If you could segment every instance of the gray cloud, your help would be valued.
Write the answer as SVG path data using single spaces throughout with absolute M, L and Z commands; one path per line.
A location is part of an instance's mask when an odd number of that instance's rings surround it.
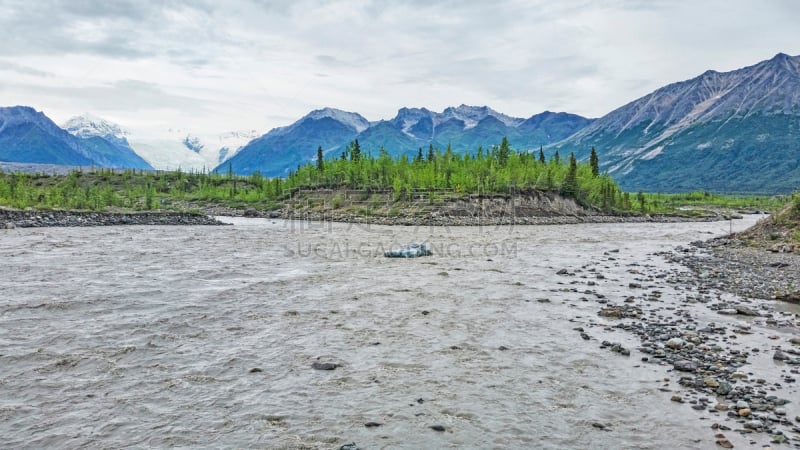
M 0 71 L 7 71 L 12 72 L 23 75 L 29 75 L 39 77 L 49 77 L 53 76 L 51 73 L 39 70 L 29 67 L 10 62 L 0 60 Z
M 381 0 L 168 0 L 162 2 L 79 0 L 6 0 L 0 10 L 0 87 L 18 86 L 23 75 L 31 92 L 50 93 L 56 101 L 39 94 L 31 97 L 64 108 L 70 95 L 92 108 L 138 111 L 185 110 L 187 115 L 213 125 L 217 119 L 222 130 L 239 127 L 236 121 L 253 120 L 246 127 L 277 127 L 276 118 L 299 117 L 311 108 L 330 106 L 359 111 L 372 120 L 388 117 L 401 106 L 414 105 L 436 108 L 463 103 L 487 104 L 509 114 L 528 116 L 546 109 L 598 116 L 668 83 L 692 77 L 707 69 L 730 70 L 765 59 L 780 51 L 798 54 L 800 11 L 792 0 L 764 0 L 757 7 L 747 0 L 711 0 L 704 2 L 653 0 L 566 1 L 524 0 L 477 1 Z M 237 117 L 236 112 L 246 109 L 250 114 Z

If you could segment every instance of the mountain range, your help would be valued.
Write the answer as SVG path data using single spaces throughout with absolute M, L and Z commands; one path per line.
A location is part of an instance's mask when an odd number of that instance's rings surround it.
M 377 155 L 382 148 L 392 155 L 416 155 L 419 149 L 451 147 L 456 153 L 475 153 L 480 146 L 487 148 L 507 137 L 516 150 L 536 150 L 543 146 L 546 154 L 574 152 L 579 159 L 587 159 L 592 146 L 600 154 L 601 168 L 611 174 L 624 189 L 674 192 L 700 189 L 721 192 L 787 193 L 800 188 L 800 57 L 779 53 L 773 58 L 748 67 L 724 73 L 708 71 L 692 79 L 670 84 L 594 120 L 567 113 L 542 112 L 526 119 L 508 116 L 485 106 L 457 106 L 436 112 L 423 108 L 400 108 L 393 119 L 371 122 L 357 113 L 328 108 L 315 110 L 290 125 L 274 129 L 262 135 L 254 131 L 234 132 L 203 137 L 182 129 L 170 129 L 162 139 L 152 139 L 130 133 L 118 125 L 86 114 L 72 119 L 59 128 L 42 113 L 27 107 L 0 108 L 0 161 L 168 169 L 232 171 L 244 175 L 258 172 L 266 176 L 284 176 L 299 165 L 314 161 L 319 145 L 327 157 L 336 157 L 352 141 L 358 139 L 362 152 Z
M 352 141 L 357 139 L 363 152 L 377 155 L 382 147 L 392 156 L 406 155 L 415 156 L 420 148 L 434 147 L 444 149 L 449 145 L 457 153 L 475 152 L 480 145 L 487 148 L 507 137 L 518 148 L 537 148 L 558 142 L 590 124 L 592 120 L 574 114 L 545 112 L 526 119 L 507 116 L 486 106 L 461 106 L 447 108 L 439 114 L 424 108 L 401 108 L 393 119 L 370 122 L 359 114 L 328 108 L 313 111 L 290 126 L 278 128 L 251 142 L 216 169 L 247 175 L 256 172 L 269 176 L 284 176 L 299 165 L 316 158 L 317 148 L 322 145 L 324 155 L 337 155 Z
M 89 126 L 81 126 L 75 121 L 70 121 L 67 125 L 75 134 L 58 126 L 43 114 L 29 107 L 0 107 L 0 161 L 79 166 L 118 167 L 126 167 L 144 169 L 153 169 L 147 162 L 131 149 L 124 137 L 115 137 L 106 123 L 96 123 L 96 130 Z

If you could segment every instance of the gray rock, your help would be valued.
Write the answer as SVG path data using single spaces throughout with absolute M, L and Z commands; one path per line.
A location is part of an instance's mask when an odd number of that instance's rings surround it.
M 686 343 L 683 339 L 679 338 L 675 337 L 677 338 L 671 338 L 664 344 L 668 347 L 672 349 L 679 349 L 683 347 Z
M 697 370 L 698 366 L 695 362 L 687 360 L 678 360 L 673 365 L 674 370 L 686 372 L 693 372 Z
M 13 222 L 7 222 L 4 224 L 4 228 L 7 229 L 14 229 L 16 228 L 16 224 Z
M 749 408 L 749 403 L 743 400 L 739 400 L 736 404 L 736 409 L 744 409 Z
M 312 368 L 316 370 L 320 370 L 327 371 L 335 370 L 339 365 L 340 364 L 332 363 L 315 362 L 312 364 Z
M 732 385 L 729 382 L 722 380 L 720 382 L 719 380 L 719 385 L 716 390 L 716 394 L 723 396 L 728 395 L 733 389 Z
M 773 356 L 773 360 L 782 361 L 786 361 L 791 359 L 780 350 L 776 350 Z
M 745 429 L 749 429 L 756 430 L 763 428 L 763 423 L 759 420 L 748 420 L 750 421 L 746 421 L 743 425 Z
M 748 307 L 740 305 L 738 305 L 735 307 L 737 315 L 738 314 L 748 316 L 759 316 L 759 313 Z

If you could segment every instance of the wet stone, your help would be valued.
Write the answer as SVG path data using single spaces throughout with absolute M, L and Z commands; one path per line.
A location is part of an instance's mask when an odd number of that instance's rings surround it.
M 695 372 L 699 366 L 695 362 L 687 360 L 680 360 L 673 363 L 673 368 L 678 371 L 689 372 Z
M 773 356 L 773 360 L 782 361 L 786 361 L 791 359 L 780 350 L 776 350 Z
M 326 371 L 330 371 L 335 370 L 338 366 L 339 368 L 339 364 L 326 362 L 314 362 L 311 367 L 315 370 Z
M 717 439 L 716 441 L 716 445 L 722 448 L 725 448 L 729 449 L 734 447 L 732 443 L 727 439 Z

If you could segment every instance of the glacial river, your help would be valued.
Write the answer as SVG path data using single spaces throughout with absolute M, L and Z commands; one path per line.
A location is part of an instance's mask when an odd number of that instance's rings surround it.
M 0 232 L 0 448 L 100 448 L 135 447 L 232 448 L 337 448 L 353 442 L 361 449 L 508 448 L 594 448 L 637 449 L 716 448 L 708 414 L 669 400 L 680 387 L 669 366 L 641 362 L 637 338 L 608 326 L 617 322 L 596 315 L 600 305 L 582 298 L 588 286 L 614 304 L 633 294 L 627 286 L 644 270 L 681 270 L 654 253 L 729 232 L 729 222 L 704 223 L 486 227 L 395 227 L 226 218 L 233 227 L 119 227 L 19 229 Z M 436 254 L 424 259 L 383 258 L 383 250 L 409 242 L 429 242 Z M 633 350 L 629 358 L 599 347 L 606 338 Z M 591 267 L 591 276 L 561 277 L 556 272 Z M 573 328 L 591 326 L 592 341 L 585 341 Z M 336 370 L 313 370 L 315 361 L 337 364 Z M 733 221 L 734 231 L 751 225 L 756 218 Z M 663 289 L 666 304 L 682 292 Z M 780 331 L 756 331 L 753 341 Z M 738 446 L 750 441 L 730 436 Z M 758 447 L 770 441 L 756 436 Z

